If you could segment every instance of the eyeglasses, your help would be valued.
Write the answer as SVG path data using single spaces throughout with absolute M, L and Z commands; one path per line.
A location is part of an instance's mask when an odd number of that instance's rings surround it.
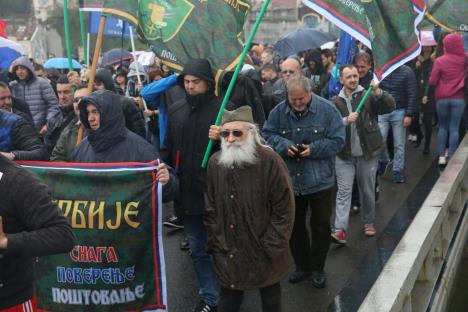
M 232 133 L 233 136 L 238 138 L 243 136 L 243 131 L 239 130 L 234 130 L 230 131 L 226 130 L 222 130 L 220 133 L 220 136 L 224 138 L 227 138 Z
M 7 100 L 11 100 L 11 96 L 3 96 L 5 97 L 0 97 L 0 101 L 3 101 L 9 99 Z

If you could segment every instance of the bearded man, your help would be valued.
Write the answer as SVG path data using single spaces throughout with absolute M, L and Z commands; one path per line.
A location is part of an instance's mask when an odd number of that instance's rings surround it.
M 292 265 L 289 242 L 294 222 L 294 195 L 291 181 L 286 165 L 279 155 L 264 144 L 253 121 L 251 107 L 243 106 L 233 111 L 224 111 L 222 125 L 218 132 L 221 138 L 221 150 L 213 155 L 209 162 L 207 172 L 206 204 L 204 220 L 208 235 L 208 250 L 213 256 L 215 270 L 221 289 L 218 312 L 239 311 L 242 302 L 244 289 L 259 289 L 262 299 L 263 311 L 281 311 L 281 292 L 280 281 L 289 271 Z

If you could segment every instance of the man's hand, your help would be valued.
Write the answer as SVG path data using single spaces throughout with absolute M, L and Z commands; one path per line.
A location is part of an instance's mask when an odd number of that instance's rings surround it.
M 350 124 L 355 123 L 359 115 L 359 114 L 355 112 L 351 112 L 347 117 L 347 121 L 349 125 Z
M 39 133 L 42 137 L 43 136 L 47 133 L 48 127 L 47 129 L 47 125 L 45 125 L 40 129 Z
M 0 152 L 0 154 L 10 160 L 14 160 L 15 156 L 13 153 L 8 153 Z
M 410 126 L 412 122 L 412 117 L 409 116 L 405 116 L 403 121 L 403 125 L 405 129 L 406 128 Z
M 220 140 L 220 126 L 211 125 L 209 130 L 209 134 L 208 135 L 209 139 L 217 141 Z
M 302 158 L 304 158 L 310 156 L 311 154 L 310 146 L 305 144 L 302 144 L 303 151 L 298 155 Z
M 379 88 L 379 84 L 378 84 L 373 80 L 375 79 L 372 79 L 370 85 L 372 88 L 375 95 L 379 96 L 384 92 Z
M 157 111 L 149 110 L 150 109 L 143 111 L 144 116 L 147 117 L 151 117 L 156 115 L 157 113 Z
M 288 152 L 287 152 L 289 157 L 294 158 L 295 158 L 298 152 L 298 150 L 296 146 L 295 145 L 291 145 L 288 150 Z
M 8 241 L 7 237 L 3 230 L 3 221 L 1 215 L 0 218 L 0 250 L 3 249 L 7 249 Z
M 160 164 L 157 168 L 157 170 L 156 179 L 164 186 L 169 182 L 170 176 L 169 171 L 166 166 L 165 164 Z
M 424 105 L 428 103 L 428 96 L 423 96 L 422 100 L 422 104 Z

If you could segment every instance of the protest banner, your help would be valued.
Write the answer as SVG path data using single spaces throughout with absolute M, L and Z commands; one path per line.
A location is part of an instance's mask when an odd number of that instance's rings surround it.
M 36 296 L 39 311 L 161 311 L 166 311 L 166 301 L 165 271 L 161 225 L 161 190 L 156 181 L 155 165 L 143 163 L 81 164 L 29 162 L 20 163 L 31 170 L 51 188 L 53 197 L 57 204 L 69 221 L 77 237 L 77 244 L 70 253 L 38 258 L 37 265 Z

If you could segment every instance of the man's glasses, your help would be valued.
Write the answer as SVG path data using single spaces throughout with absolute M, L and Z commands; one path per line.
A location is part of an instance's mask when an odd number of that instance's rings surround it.
M 230 131 L 226 130 L 222 130 L 220 133 L 220 136 L 223 138 L 227 138 L 232 133 L 233 136 L 238 138 L 243 136 L 243 131 L 239 130 L 234 130 Z
M 0 97 L 0 101 L 3 101 L 9 99 L 7 100 L 11 100 L 11 96 L 3 96 L 5 97 Z

